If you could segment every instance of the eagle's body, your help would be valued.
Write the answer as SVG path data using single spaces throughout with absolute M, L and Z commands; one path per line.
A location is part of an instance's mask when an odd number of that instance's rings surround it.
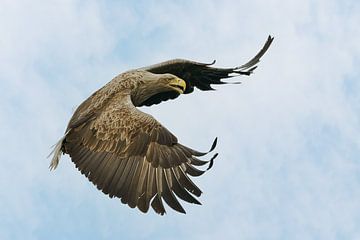
M 173 60 L 145 68 L 129 71 L 119 75 L 84 101 L 76 110 L 69 123 L 64 136 L 56 145 L 54 149 L 54 155 L 50 167 L 52 169 L 56 168 L 62 153 L 67 153 L 80 171 L 103 192 L 111 197 L 117 197 L 132 208 L 137 207 L 143 212 L 147 212 L 150 205 L 159 214 L 165 214 L 162 198 L 174 210 L 185 213 L 177 198 L 191 203 L 200 204 L 194 196 L 201 196 L 201 191 L 191 180 L 188 175 L 193 176 L 199 176 L 205 172 L 196 168 L 209 162 L 209 169 L 216 154 L 208 162 L 197 158 L 208 153 L 199 152 L 180 144 L 175 136 L 150 115 L 142 112 L 135 107 L 148 106 L 178 97 L 182 93 L 191 93 L 195 87 L 204 90 L 212 90 L 210 84 L 225 84 L 220 80 L 234 75 L 248 75 L 255 69 L 255 65 L 271 44 L 273 38 L 269 37 L 263 49 L 249 62 L 237 68 L 214 68 L 207 64 L 183 60 Z M 216 142 L 216 138 L 210 150 L 214 149 Z

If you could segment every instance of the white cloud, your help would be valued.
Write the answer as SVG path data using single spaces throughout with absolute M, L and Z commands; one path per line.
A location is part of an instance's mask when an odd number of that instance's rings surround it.
M 193 237 L 199 239 L 222 237 L 248 239 L 354 239 L 360 236 L 358 220 L 360 214 L 359 167 L 360 134 L 359 87 L 355 80 L 360 75 L 357 66 L 360 51 L 359 6 L 358 2 L 319 1 L 290 1 L 273 0 L 266 2 L 207 1 L 187 2 L 183 4 L 153 1 L 138 3 L 107 3 L 72 1 L 43 2 L 39 1 L 3 1 L 0 6 L 0 87 L 5 90 L 0 97 L 0 123 L 3 127 L 0 138 L 3 145 L 0 181 L 0 214 L 7 217 L 1 220 L 0 235 L 1 239 L 48 238 L 50 234 L 59 238 L 78 238 L 78 234 L 90 238 L 111 237 L 127 231 L 127 238 L 148 237 L 167 238 L 175 233 L 178 238 Z M 215 136 L 219 136 L 219 158 L 211 172 L 196 180 L 204 191 L 202 207 L 186 205 L 188 213 L 185 217 L 170 212 L 164 219 L 152 214 L 145 216 L 102 195 L 76 171 L 67 156 L 63 158 L 59 169 L 54 173 L 48 173 L 46 156 L 50 147 L 62 133 L 74 107 L 92 92 L 121 71 L 175 57 L 184 57 L 201 61 L 218 60 L 218 66 L 237 66 L 252 57 L 265 41 L 267 34 L 273 34 L 276 39 L 253 76 L 241 79 L 243 84 L 218 87 L 216 92 L 200 92 L 144 110 L 150 112 L 178 136 L 182 143 L 201 150 L 207 149 Z

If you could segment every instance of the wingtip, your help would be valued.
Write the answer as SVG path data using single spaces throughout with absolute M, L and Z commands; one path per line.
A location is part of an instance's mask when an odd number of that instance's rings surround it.
M 209 66 L 214 65 L 216 63 L 216 59 L 214 59 L 210 64 L 206 64 Z
M 186 210 L 185 212 L 184 208 L 181 208 L 181 210 L 177 212 L 184 214 L 186 214 Z
M 244 64 L 240 66 L 234 68 L 234 70 L 244 70 L 248 69 L 250 70 L 244 71 L 236 71 L 236 73 L 246 75 L 250 75 L 255 68 L 253 67 L 259 62 L 260 62 L 261 57 L 266 53 L 272 42 L 274 38 L 270 35 L 269 35 L 266 42 L 262 48 L 251 60 Z M 251 69 L 249 69 L 250 67 Z
M 216 63 L 216 59 L 215 59 L 210 63 L 202 63 L 193 61 L 193 63 L 194 63 L 201 66 L 210 66 L 215 64 Z
M 210 152 L 214 150 L 217 144 L 217 140 L 218 138 L 217 136 L 214 140 L 214 141 L 209 151 Z
M 274 38 L 273 36 L 269 35 L 267 41 L 268 45 L 269 45 L 273 42 Z
M 214 159 L 218 156 L 218 153 L 215 153 L 213 157 L 210 159 L 208 168 L 205 170 L 207 171 L 211 169 L 214 163 Z

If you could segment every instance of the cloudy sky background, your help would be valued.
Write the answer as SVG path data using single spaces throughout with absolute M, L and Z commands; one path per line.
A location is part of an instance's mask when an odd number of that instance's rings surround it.
M 360 239 L 360 27 L 360 1 L 313 0 L 289 1 L 279 0 L 259 1 L 172 1 L 79 1 L 75 0 L 25 1 L 0 0 L 0 143 L 0 239 L 221 239 Z M 208 150 L 214 137 L 220 137 L 217 150 L 220 154 L 211 171 L 195 180 L 203 191 L 201 207 L 183 203 L 188 213 L 183 215 L 168 211 L 167 216 L 161 217 L 152 212 L 145 215 L 103 195 L 76 170 L 68 157 L 64 156 L 56 172 L 48 172 L 50 148 L 64 132 L 67 122 L 78 104 L 120 72 L 174 58 L 185 58 L 206 62 L 217 59 L 217 66 L 233 66 L 243 64 L 260 49 L 269 34 L 275 36 L 274 42 L 253 76 L 239 78 L 244 84 L 223 86 L 214 92 L 199 92 L 143 110 L 152 114 L 173 132 L 183 144 L 201 150 Z

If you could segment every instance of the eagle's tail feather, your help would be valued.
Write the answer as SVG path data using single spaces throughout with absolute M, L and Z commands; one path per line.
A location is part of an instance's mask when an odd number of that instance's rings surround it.
M 53 149 L 49 155 L 48 154 L 48 159 L 52 154 L 53 156 L 51 162 L 49 166 L 50 171 L 51 170 L 55 170 L 57 167 L 59 163 L 60 157 L 61 159 L 62 149 L 62 144 L 67 135 L 70 130 L 68 130 L 64 135 L 56 144 L 52 146 L 53 148 Z

